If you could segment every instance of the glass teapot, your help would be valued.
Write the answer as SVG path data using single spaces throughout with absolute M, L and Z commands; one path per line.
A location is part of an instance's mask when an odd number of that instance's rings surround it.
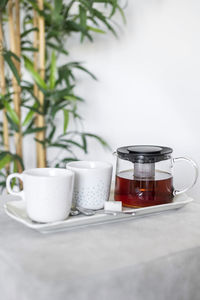
M 117 159 L 115 189 L 115 201 L 122 201 L 123 206 L 136 208 L 169 203 L 173 201 L 174 196 L 185 192 L 192 187 L 193 187 L 197 180 L 198 174 L 198 169 L 196 163 L 190 159 L 184 157 L 172 158 L 172 148 L 160 146 L 146 145 L 137 145 L 118 148 L 115 153 L 117 157 Z M 173 186 L 173 179 L 172 172 L 174 164 L 178 161 L 183 161 L 183 160 L 191 164 L 195 171 L 195 177 L 193 183 L 188 187 L 182 190 L 176 190 Z

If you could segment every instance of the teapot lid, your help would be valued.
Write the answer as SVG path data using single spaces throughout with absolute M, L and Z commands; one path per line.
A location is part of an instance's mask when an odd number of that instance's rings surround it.
M 159 146 L 151 145 L 134 145 L 132 146 L 127 146 L 118 148 L 117 151 L 118 157 L 125 160 L 128 160 L 134 163 L 153 163 L 168 159 L 172 156 L 170 155 L 173 151 L 173 149 L 168 147 Z

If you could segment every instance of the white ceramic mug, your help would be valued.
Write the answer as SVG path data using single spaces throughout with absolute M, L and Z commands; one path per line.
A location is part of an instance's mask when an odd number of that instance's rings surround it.
M 85 208 L 92 209 L 96 209 L 94 210 L 100 209 L 104 207 L 104 203 L 108 200 L 110 193 L 110 189 L 112 174 L 112 166 L 110 163 L 98 161 L 74 161 L 76 162 L 71 162 L 66 165 L 66 169 L 73 171 L 75 174 L 74 192 L 73 199 L 73 206 L 79 206 Z
M 65 169 L 49 168 L 37 168 L 33 169 L 25 170 L 22 174 L 16 173 L 12 174 L 7 177 L 6 185 L 9 193 L 13 195 L 22 197 L 26 203 L 26 207 L 28 216 L 33 220 L 39 222 L 49 222 L 60 221 L 66 219 L 69 215 L 72 203 L 73 188 L 74 180 L 74 173 L 70 171 Z M 11 187 L 11 180 L 14 178 L 19 178 L 23 183 L 23 190 L 19 192 L 14 192 Z

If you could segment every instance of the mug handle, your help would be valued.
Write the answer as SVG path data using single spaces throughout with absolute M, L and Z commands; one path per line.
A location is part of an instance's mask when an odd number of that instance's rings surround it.
M 21 198 L 24 199 L 24 192 L 23 190 L 19 192 L 14 192 L 11 187 L 11 180 L 14 178 L 19 178 L 22 182 L 23 180 L 23 174 L 18 173 L 14 173 L 9 175 L 8 176 L 6 180 L 6 186 L 7 190 L 11 195 L 23 197 Z
M 177 190 L 175 189 L 173 193 L 174 196 L 178 195 L 187 191 L 192 188 L 195 184 L 197 180 L 198 176 L 198 167 L 197 165 L 192 159 L 184 157 L 177 157 L 172 159 L 172 163 L 175 164 L 176 162 L 185 161 L 189 163 L 193 167 L 195 172 L 195 176 L 194 180 L 191 185 L 186 188 L 181 190 Z

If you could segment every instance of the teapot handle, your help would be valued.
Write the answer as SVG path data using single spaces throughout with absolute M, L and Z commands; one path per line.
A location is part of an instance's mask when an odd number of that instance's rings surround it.
M 112 153 L 113 156 L 117 156 L 117 152 L 115 151 L 113 152 Z
M 172 163 L 175 164 L 176 162 L 185 161 L 189 163 L 194 168 L 195 174 L 194 180 L 190 186 L 184 189 L 180 190 L 174 190 L 173 195 L 175 196 L 185 192 L 192 188 L 195 184 L 197 180 L 198 176 L 198 167 L 197 165 L 192 159 L 184 157 L 177 157 L 179 158 L 174 158 L 172 159 Z

